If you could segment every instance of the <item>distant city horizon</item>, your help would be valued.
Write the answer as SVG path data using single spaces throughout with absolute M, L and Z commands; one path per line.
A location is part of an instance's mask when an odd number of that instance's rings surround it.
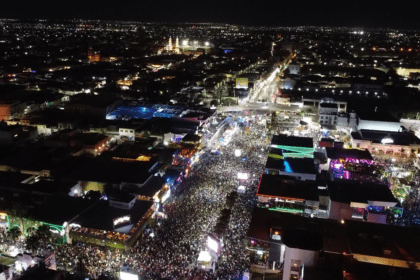
M 173 0 L 147 1 L 122 0 L 117 2 L 108 0 L 74 1 L 44 1 L 37 3 L 27 0 L 21 0 L 8 3 L 0 10 L 0 18 L 10 18 L 27 19 L 34 18 L 57 19 L 70 19 L 75 18 L 105 20 L 121 20 L 149 22 L 209 22 L 245 25 L 275 26 L 360 26 L 373 28 L 380 27 L 385 27 L 403 29 L 420 29 L 420 22 L 416 20 L 419 3 L 410 3 L 410 5 L 388 5 L 356 0 L 348 3 L 342 3 L 330 0 L 314 2 L 296 1 L 292 3 L 275 1 L 239 2 L 234 2 L 215 0 L 210 2 L 200 3 L 188 0 L 180 2 L 174 2 Z

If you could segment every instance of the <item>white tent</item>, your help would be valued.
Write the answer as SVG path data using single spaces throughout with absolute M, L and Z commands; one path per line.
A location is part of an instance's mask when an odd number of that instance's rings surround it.
M 202 251 L 199 253 L 198 260 L 200 262 L 211 262 L 212 257 L 211 256 L 209 252 L 207 251 Z

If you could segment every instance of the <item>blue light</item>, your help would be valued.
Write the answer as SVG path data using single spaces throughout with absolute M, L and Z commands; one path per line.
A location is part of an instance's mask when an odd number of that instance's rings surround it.
M 284 162 L 285 172 L 289 173 L 293 173 L 293 171 L 290 166 L 290 165 L 287 160 L 284 160 Z

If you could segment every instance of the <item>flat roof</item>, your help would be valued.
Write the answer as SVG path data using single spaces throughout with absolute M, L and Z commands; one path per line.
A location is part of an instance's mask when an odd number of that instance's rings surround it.
M 310 218 L 283 212 L 276 211 L 272 211 L 266 208 L 261 208 L 255 207 L 252 213 L 251 221 L 246 236 L 248 238 L 274 243 L 283 243 L 283 234 L 286 230 L 301 229 L 308 229 L 321 235 L 323 240 L 323 247 L 324 251 L 340 253 L 347 251 L 344 228 L 341 224 L 334 220 Z M 270 229 L 274 229 L 280 232 L 282 239 L 279 241 L 270 239 Z
M 276 169 L 283 172 L 292 173 L 317 174 L 315 173 L 317 173 L 315 168 L 314 159 L 308 158 L 288 158 L 283 160 L 270 157 L 268 157 L 267 160 L 266 164 L 266 168 L 271 169 Z
M 306 229 L 286 229 L 281 236 L 283 242 L 287 247 L 313 251 L 320 251 L 323 247 L 323 240 L 321 235 L 315 231 L 310 230 Z
M 411 144 L 420 144 L 420 139 L 416 136 L 414 134 L 401 132 L 376 131 L 372 130 L 362 130 L 360 131 L 351 133 L 352 138 L 358 140 L 366 140 L 371 141 L 374 143 L 381 143 L 382 139 L 386 137 L 391 137 L 393 141 L 392 145 L 403 145 L 407 146 Z
M 400 259 L 409 262 L 420 262 L 420 243 L 416 241 L 420 235 L 420 228 L 412 227 L 405 227 L 383 224 L 371 223 L 360 221 L 347 220 L 342 224 L 334 220 L 324 219 L 310 218 L 277 211 L 271 211 L 265 208 L 261 208 L 255 207 L 253 211 L 250 225 L 246 237 L 272 243 L 280 243 L 284 242 L 283 233 L 288 230 L 299 229 L 306 229 L 316 232 L 322 236 L 323 242 L 323 251 L 328 252 L 354 254 L 382 257 L 383 258 Z M 282 241 L 278 241 L 270 239 L 270 229 L 272 228 L 279 231 L 282 237 Z
M 290 199 L 296 199 L 317 201 L 319 200 L 317 183 L 314 181 L 300 181 L 288 176 L 277 175 L 263 174 L 261 177 L 260 183 L 258 188 L 257 195 L 277 197 L 281 198 Z
M 279 134 L 281 135 L 273 135 L 271 142 L 271 145 L 279 145 L 283 146 L 300 147 L 313 148 L 313 139 L 308 137 L 302 137 L 288 136 L 284 134 Z
M 348 244 L 350 253 L 355 254 L 367 255 L 395 259 L 420 262 L 420 243 L 417 241 L 420 234 L 420 228 L 412 227 L 403 227 L 384 224 L 356 222 L 348 220 L 346 223 Z
M 399 120 L 391 115 L 390 113 L 382 112 L 357 112 L 357 116 L 362 120 L 376 121 L 391 122 L 395 122 L 399 123 Z
M 327 158 L 333 159 L 346 158 L 353 158 L 360 159 L 373 160 L 373 159 L 370 153 L 367 149 L 363 150 L 357 149 L 347 149 L 332 147 L 326 147 Z
M 375 183 L 363 182 L 347 180 L 341 180 L 337 180 L 328 182 L 327 184 L 330 195 L 331 200 L 333 201 L 350 204 L 352 202 L 358 202 L 368 204 L 368 201 L 375 201 L 396 203 L 398 202 L 387 185 Z
M 114 96 L 108 95 L 98 95 L 100 96 L 92 95 L 77 95 L 70 101 L 69 105 L 81 105 L 90 106 L 98 108 L 105 108 L 109 106 L 114 104 L 117 101 L 122 100 Z
M 340 106 L 336 103 L 322 102 L 321 104 L 320 102 L 320 107 L 329 108 L 337 108 Z
M 112 160 L 107 160 L 99 158 L 82 158 L 78 157 L 68 161 L 67 165 L 71 167 L 66 168 L 66 164 L 62 166 L 64 172 L 66 173 L 65 178 L 83 181 L 89 181 L 107 183 L 123 183 L 143 184 L 154 174 L 148 171 L 158 162 L 156 161 L 138 161 L 128 162 Z
M 151 201 L 144 201 L 136 200 L 135 205 L 130 209 L 122 209 L 109 206 L 108 201 L 101 200 L 86 211 L 82 213 L 74 220 L 71 222 L 81 225 L 82 227 L 94 229 L 104 230 L 111 231 L 115 231 L 113 221 L 114 219 L 129 215 L 130 217 L 130 223 L 134 225 L 142 218 L 155 202 Z
M 130 191 L 130 193 L 142 196 L 149 197 L 153 197 L 157 192 L 161 190 L 166 181 L 167 180 L 163 177 L 159 176 L 152 176 L 146 183 L 140 187 L 131 188 L 129 191 Z
M 53 224 L 58 225 L 63 225 L 64 222 L 68 222 L 87 209 L 96 202 L 88 199 L 84 199 L 80 197 L 73 197 L 65 195 L 55 195 L 50 197 L 47 201 L 32 211 L 32 218 L 36 220 Z

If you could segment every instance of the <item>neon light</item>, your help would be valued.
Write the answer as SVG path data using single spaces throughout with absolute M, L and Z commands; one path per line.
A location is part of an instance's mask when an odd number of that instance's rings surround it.
M 290 166 L 290 165 L 286 159 L 284 162 L 285 172 L 289 173 L 293 173 L 293 171 L 291 167 Z
M 301 213 L 305 212 L 301 209 L 296 209 L 284 207 L 272 207 L 274 208 L 269 208 L 270 211 L 289 212 L 294 213 Z
M 270 157 L 276 159 L 282 159 L 283 161 L 284 157 L 284 156 L 276 154 L 271 153 L 267 155 L 269 156 L 267 157 Z
M 306 153 L 283 153 L 283 156 L 286 158 L 313 158 L 314 156 L 313 157 L 313 152 L 310 152 Z

